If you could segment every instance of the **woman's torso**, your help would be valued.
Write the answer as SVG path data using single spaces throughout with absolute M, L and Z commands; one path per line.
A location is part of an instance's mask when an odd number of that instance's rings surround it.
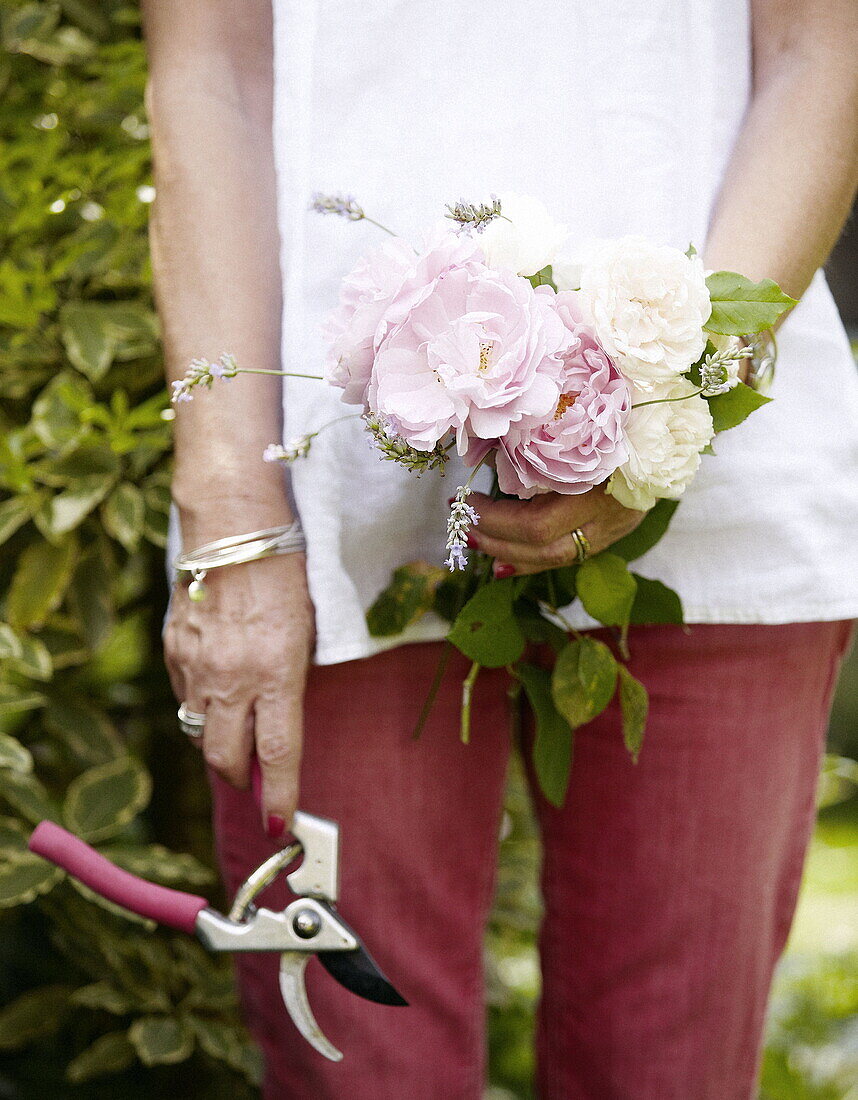
M 325 353 L 318 322 L 335 303 L 340 280 L 361 254 L 380 240 L 377 228 L 307 211 L 313 190 L 352 192 L 370 215 L 406 236 L 415 235 L 455 200 L 485 201 L 492 192 L 515 191 L 539 196 L 577 238 L 638 233 L 678 246 L 702 245 L 714 197 L 746 107 L 751 80 L 747 0 L 667 0 L 649 6 L 626 0 L 527 5 L 506 0 L 460 5 L 441 0 L 274 0 L 276 88 L 275 137 L 284 282 L 284 368 L 316 373 Z M 782 330 L 775 401 L 734 432 L 716 440 L 717 457 L 707 457 L 663 542 L 638 563 L 639 571 L 673 585 L 683 598 L 689 621 L 766 622 L 845 618 L 858 614 L 858 562 L 849 536 L 858 504 L 858 384 L 841 324 L 821 275 Z M 454 493 L 458 474 L 414 476 L 377 457 L 358 420 L 344 422 L 316 439 L 309 457 L 293 466 L 292 485 L 308 538 L 308 568 L 319 633 L 318 661 L 326 663 L 367 655 L 386 645 L 368 636 L 363 614 L 396 566 L 413 559 L 442 562 L 447 497 Z M 347 409 L 318 381 L 284 380 L 285 436 L 316 429 Z M 443 636 L 445 625 L 428 617 L 397 641 Z

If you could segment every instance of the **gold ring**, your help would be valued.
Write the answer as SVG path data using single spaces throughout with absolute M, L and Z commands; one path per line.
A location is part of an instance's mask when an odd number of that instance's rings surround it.
M 580 528 L 577 528 L 570 533 L 576 548 L 576 560 L 579 565 L 585 561 L 590 552 L 590 543 L 586 536 Z

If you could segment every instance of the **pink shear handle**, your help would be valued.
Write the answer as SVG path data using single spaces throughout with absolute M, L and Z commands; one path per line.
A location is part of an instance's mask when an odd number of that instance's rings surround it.
M 63 868 L 71 875 L 107 899 L 135 913 L 181 931 L 194 935 L 197 916 L 209 903 L 204 898 L 157 885 L 140 878 L 116 866 L 78 837 L 52 822 L 44 820 L 36 827 L 29 840 L 29 849 Z

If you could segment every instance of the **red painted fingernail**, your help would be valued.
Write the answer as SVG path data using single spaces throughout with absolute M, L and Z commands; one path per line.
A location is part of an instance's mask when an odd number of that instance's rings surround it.
M 267 835 L 271 840 L 277 840 L 281 838 L 285 831 L 285 820 L 281 815 L 272 814 L 268 816 L 266 829 Z
M 514 575 L 516 572 L 515 567 L 509 564 L 503 563 L 494 565 L 494 577 L 497 579 L 504 579 Z
M 469 532 L 466 536 L 466 544 L 469 548 L 474 549 L 479 549 L 479 544 L 474 536 Z

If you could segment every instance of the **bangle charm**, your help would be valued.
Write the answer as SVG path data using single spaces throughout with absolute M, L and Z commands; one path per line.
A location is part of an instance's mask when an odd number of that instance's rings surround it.
M 178 555 L 172 564 L 178 573 L 190 573 L 192 578 L 188 588 L 188 596 L 195 603 L 205 599 L 207 591 L 204 581 L 208 572 L 213 569 L 230 565 L 241 564 L 271 556 L 305 551 L 305 540 L 299 521 L 295 520 L 291 524 L 224 538 L 207 543 L 190 552 Z

